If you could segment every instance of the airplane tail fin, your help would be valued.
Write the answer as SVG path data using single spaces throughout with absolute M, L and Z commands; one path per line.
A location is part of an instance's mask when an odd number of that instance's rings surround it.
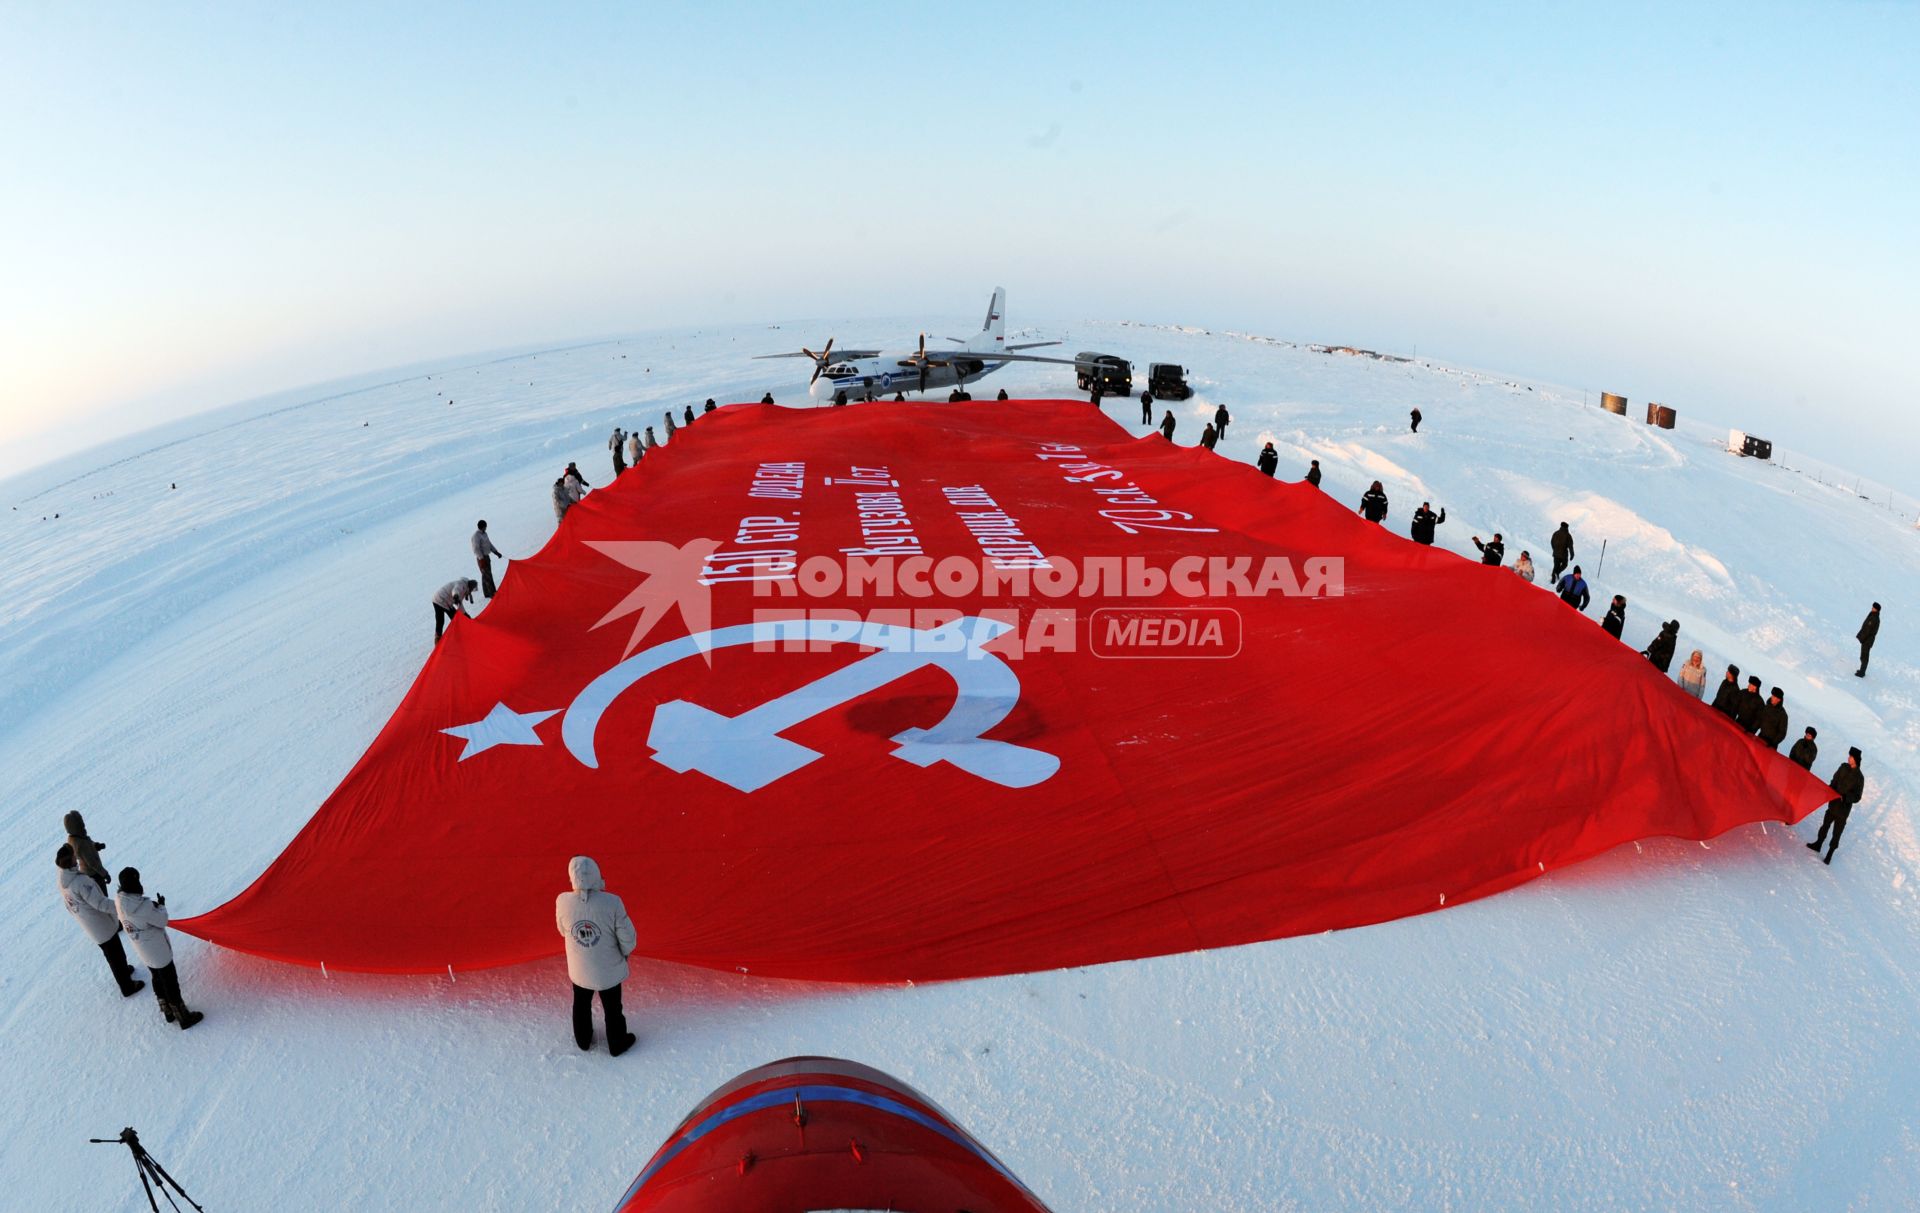
M 982 331 L 971 344 L 973 348 L 987 352 L 997 352 L 1004 349 L 1004 318 L 1005 288 L 995 287 Z

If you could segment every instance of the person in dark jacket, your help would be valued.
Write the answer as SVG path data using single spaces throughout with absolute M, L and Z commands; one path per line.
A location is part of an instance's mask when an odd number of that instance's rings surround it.
M 481 586 L 484 596 L 489 599 L 494 596 L 497 590 L 491 566 L 491 557 L 498 556 L 505 560 L 504 554 L 496 548 L 487 532 L 487 524 L 484 519 L 478 521 L 470 542 L 481 576 Z
M 114 904 L 91 875 L 79 871 L 71 845 L 64 843 L 56 850 L 56 865 L 59 870 L 58 883 L 64 905 L 104 956 L 123 998 L 145 988 L 145 982 L 135 978 L 121 941 L 121 927 Z
M 1736 719 L 1740 691 L 1738 666 L 1730 664 L 1727 668 L 1723 681 L 1718 687 L 1711 706 L 1730 719 Z
M 1839 795 L 1830 802 L 1814 842 L 1807 844 L 1809 850 L 1817 852 L 1826 840 L 1829 827 L 1833 830 L 1832 841 L 1822 863 L 1830 864 L 1853 808 L 1864 796 L 1864 779 L 1860 768 L 1862 760 L 1861 750 L 1850 747 L 1848 761 L 1838 768 L 1828 784 Z
M 1663 673 L 1669 672 L 1671 663 L 1675 653 L 1679 628 L 1678 621 L 1668 621 L 1662 625 L 1660 633 L 1642 654 Z
M 1410 413 L 1411 427 L 1411 432 L 1417 433 L 1421 422 L 1423 419 L 1421 411 L 1417 407 L 1412 409 Z
M 690 426 L 695 423 L 696 417 L 693 407 L 690 404 L 684 407 L 683 419 L 685 425 Z
M 1170 409 L 1165 409 L 1163 413 L 1163 417 L 1158 429 L 1166 440 L 1172 441 L 1176 427 L 1176 421 Z
M 1307 483 L 1317 488 L 1321 485 L 1322 474 L 1318 460 L 1312 460 L 1305 478 Z
M 1875 602 L 1872 606 L 1856 636 L 1861 649 L 1860 664 L 1855 676 L 1865 678 L 1871 649 L 1875 642 L 1880 624 L 1881 603 Z
M 1589 588 L 1582 575 L 1582 570 L 1577 566 L 1556 581 L 1556 591 L 1562 601 L 1582 612 L 1586 609 L 1590 602 Z
M 1430 508 L 1430 502 L 1424 502 L 1413 516 L 1410 534 L 1414 542 L 1426 545 L 1432 545 L 1435 538 L 1435 528 L 1446 521 L 1446 513 L 1443 507 L 1437 514 Z
M 1790 727 L 1789 717 L 1783 703 L 1784 695 L 1780 687 L 1772 687 L 1767 702 L 1761 707 L 1756 734 L 1762 743 L 1775 751 L 1788 734 Z
M 68 811 L 63 818 L 63 826 L 66 832 L 66 844 L 74 855 L 77 869 L 83 874 L 92 878 L 104 894 L 108 889 L 108 874 L 98 854 L 105 849 L 105 845 L 90 838 L 82 814 L 77 811 Z
M 1152 408 L 1153 398 L 1150 392 L 1143 392 L 1140 398 L 1142 416 L 1141 425 L 1153 425 Z
M 1553 557 L 1553 579 L 1557 583 L 1564 569 L 1571 564 L 1575 554 L 1575 546 L 1568 524 L 1563 520 L 1550 539 L 1550 546 Z
M 1610 607 L 1601 624 L 1602 629 L 1617 640 L 1622 639 L 1627 603 L 1625 596 L 1616 594 L 1613 598 Z
M 1004 387 L 996 393 L 996 401 L 1008 401 L 1010 398 Z
M 616 479 L 626 468 L 626 447 L 627 433 L 617 425 L 613 430 L 608 444 L 611 451 L 614 473 Z
M 1222 404 L 1217 406 L 1214 418 L 1214 424 L 1219 437 L 1224 439 L 1231 418 L 1228 409 Z
M 714 412 L 716 408 L 716 401 L 712 398 L 706 398 L 703 407 L 702 414 Z
M 1805 729 L 1803 737 L 1792 746 L 1788 754 L 1789 759 L 1804 769 L 1810 770 L 1818 755 L 1817 739 L 1817 730 L 1810 726 Z
M 1761 712 L 1766 704 L 1760 692 L 1760 681 L 1757 676 L 1749 676 L 1745 688 L 1735 698 L 1734 722 L 1750 735 L 1758 735 Z
M 1277 470 L 1278 454 L 1272 442 L 1267 442 L 1257 457 L 1257 467 L 1262 473 L 1270 478 L 1274 476 Z
M 1389 503 L 1381 482 L 1376 479 L 1362 498 L 1358 509 L 1368 520 L 1377 524 L 1383 523 L 1388 513 Z
M 1492 540 L 1484 543 L 1475 535 L 1471 540 L 1482 553 L 1481 564 L 1489 566 L 1500 566 L 1504 560 L 1504 543 L 1502 533 L 1495 532 Z
M 1199 442 L 1200 446 L 1210 451 L 1216 448 L 1218 433 L 1213 424 L 1209 423 L 1204 426 Z
M 766 405 L 770 405 L 776 403 L 772 394 L 769 390 L 763 396 L 759 403 Z

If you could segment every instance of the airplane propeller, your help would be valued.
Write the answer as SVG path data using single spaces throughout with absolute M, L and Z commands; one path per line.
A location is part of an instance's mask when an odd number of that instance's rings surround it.
M 835 340 L 831 336 L 822 351 L 817 354 L 803 346 L 801 352 L 815 363 L 814 370 L 808 384 L 809 390 L 830 363 L 830 355 Z

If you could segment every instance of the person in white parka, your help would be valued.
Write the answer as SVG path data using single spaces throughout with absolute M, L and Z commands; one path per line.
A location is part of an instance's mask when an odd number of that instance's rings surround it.
M 636 1040 L 627 1029 L 621 1005 L 621 985 L 629 974 L 628 959 L 638 938 L 620 897 L 607 892 L 596 862 L 588 856 L 575 856 L 569 863 L 571 891 L 559 895 L 556 902 L 556 926 L 565 939 L 568 974 L 573 987 L 572 1022 L 576 1043 L 583 1052 L 593 1045 L 592 1000 L 598 993 L 606 1023 L 610 1055 L 621 1056 Z
M 457 616 L 466 615 L 465 604 L 470 604 L 480 583 L 473 579 L 461 578 L 445 584 L 431 597 L 435 615 L 435 645 L 440 642 L 447 624 Z
M 56 864 L 59 870 L 58 883 L 64 905 L 105 957 L 124 998 L 145 988 L 146 983 L 135 978 L 120 939 L 121 928 L 114 905 L 93 877 L 79 870 L 71 846 L 63 842 L 56 852 Z
M 119 920 L 134 948 L 136 954 L 149 970 L 156 1000 L 168 1022 L 177 1023 L 184 1031 L 204 1019 L 203 1013 L 190 1010 L 184 1004 L 167 930 L 169 920 L 164 897 L 146 898 L 138 869 L 127 867 L 118 873 L 116 903 Z

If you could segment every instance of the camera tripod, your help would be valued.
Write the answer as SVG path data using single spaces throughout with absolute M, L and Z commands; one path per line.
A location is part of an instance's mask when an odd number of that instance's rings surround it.
M 173 1197 L 175 1193 L 198 1213 L 205 1212 L 145 1149 L 133 1128 L 127 1126 L 118 1137 L 110 1139 L 89 1139 L 90 1144 L 123 1144 L 128 1147 L 133 1157 L 140 1180 L 153 1213 L 159 1213 L 155 1193 L 156 1188 L 166 1198 L 174 1211 L 178 1213 L 180 1207 Z

